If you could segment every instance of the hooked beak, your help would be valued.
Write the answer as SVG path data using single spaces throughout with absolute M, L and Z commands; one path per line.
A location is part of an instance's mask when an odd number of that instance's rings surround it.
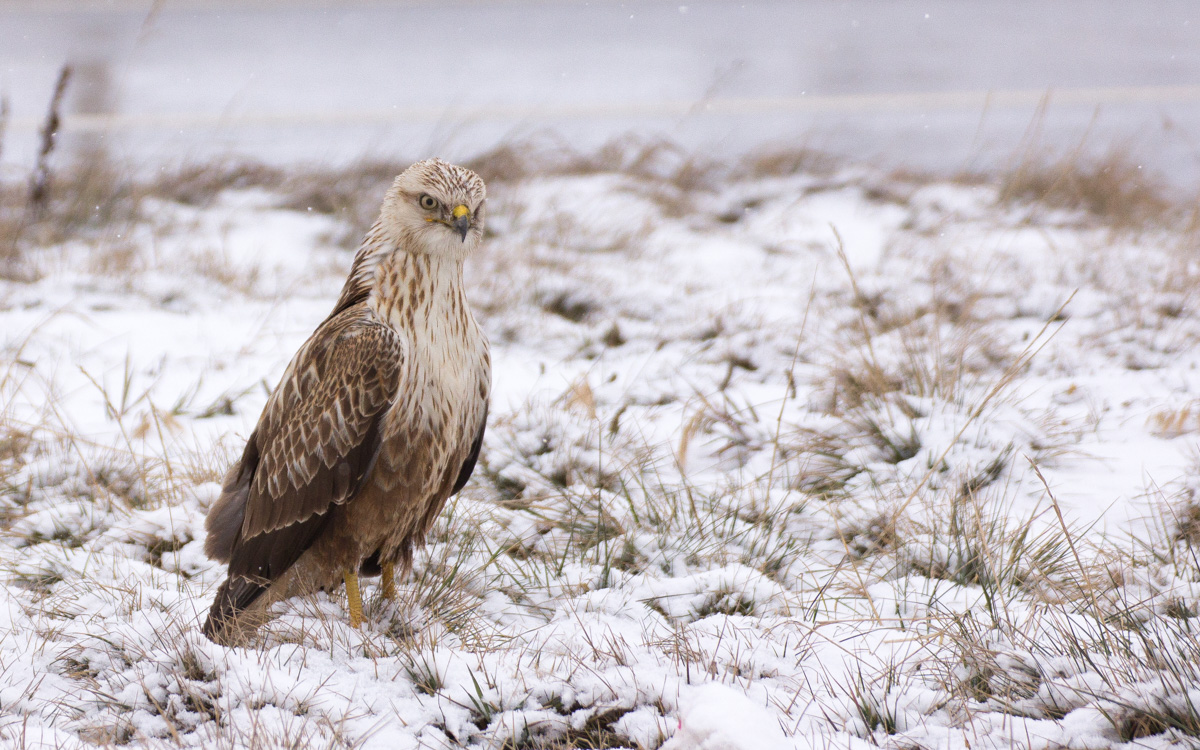
M 460 204 L 453 209 L 452 214 L 454 218 L 450 225 L 454 229 L 459 233 L 464 243 L 472 224 L 472 219 L 470 211 L 466 206 Z

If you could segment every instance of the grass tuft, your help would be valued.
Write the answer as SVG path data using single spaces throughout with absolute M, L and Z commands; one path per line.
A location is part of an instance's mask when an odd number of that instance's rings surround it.
M 1127 150 L 1113 149 L 1095 161 L 1075 155 L 1048 161 L 1025 160 L 1015 169 L 1001 176 L 999 198 L 1001 204 L 1032 203 L 1052 208 L 1082 211 L 1118 230 L 1137 231 L 1168 225 L 1179 218 L 1180 204 L 1171 198 L 1162 178 L 1146 170 Z

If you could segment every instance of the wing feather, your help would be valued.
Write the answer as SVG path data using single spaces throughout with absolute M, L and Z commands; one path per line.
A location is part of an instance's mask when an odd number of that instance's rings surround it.
M 450 493 L 452 495 L 457 494 L 465 485 L 469 479 L 476 465 L 481 449 L 487 422 L 488 407 L 485 400 L 481 419 L 467 457 L 461 467 Z
M 268 402 L 239 464 L 234 467 L 209 520 L 209 538 L 205 544 L 228 562 L 230 579 L 243 578 L 260 586 L 281 576 L 312 543 L 323 526 L 330 508 L 350 500 L 361 488 L 379 453 L 382 418 L 397 391 L 402 351 L 400 341 L 390 329 L 366 318 L 360 307 L 327 320 L 301 348 Z M 214 530 L 229 534 L 241 506 L 235 539 L 214 539 Z M 260 591 L 246 590 L 236 606 L 246 606 Z

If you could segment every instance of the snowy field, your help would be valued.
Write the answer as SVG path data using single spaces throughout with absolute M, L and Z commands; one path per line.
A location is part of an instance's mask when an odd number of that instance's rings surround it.
M 0 287 L 0 581 L 0 747 L 663 748 L 1171 748 L 1200 743 L 1200 454 L 1200 316 L 1195 305 L 1200 263 L 1196 224 L 1167 210 L 1122 213 L 1022 199 L 1001 181 L 929 180 L 797 158 L 705 170 L 668 148 L 595 160 L 605 166 L 519 171 L 495 155 L 479 169 L 489 179 L 490 235 L 468 269 L 469 295 L 493 345 L 494 399 L 481 462 L 468 486 L 445 510 L 394 607 L 367 584 L 368 625 L 350 629 L 343 594 L 284 603 L 256 649 L 227 649 L 207 642 L 198 629 L 224 570 L 202 555 L 204 514 L 290 356 L 329 310 L 347 272 L 356 234 L 382 198 L 383 177 L 355 182 L 348 207 L 284 178 L 218 178 L 239 188 L 216 191 L 195 184 L 121 199 L 117 217 L 87 213 L 69 233 L 0 215 L 8 257 Z

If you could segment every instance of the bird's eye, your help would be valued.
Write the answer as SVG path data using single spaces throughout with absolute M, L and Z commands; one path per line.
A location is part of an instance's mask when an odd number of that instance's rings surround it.
M 430 210 L 436 209 L 439 205 L 437 200 L 428 194 L 422 194 L 418 200 L 419 204 L 423 209 Z

